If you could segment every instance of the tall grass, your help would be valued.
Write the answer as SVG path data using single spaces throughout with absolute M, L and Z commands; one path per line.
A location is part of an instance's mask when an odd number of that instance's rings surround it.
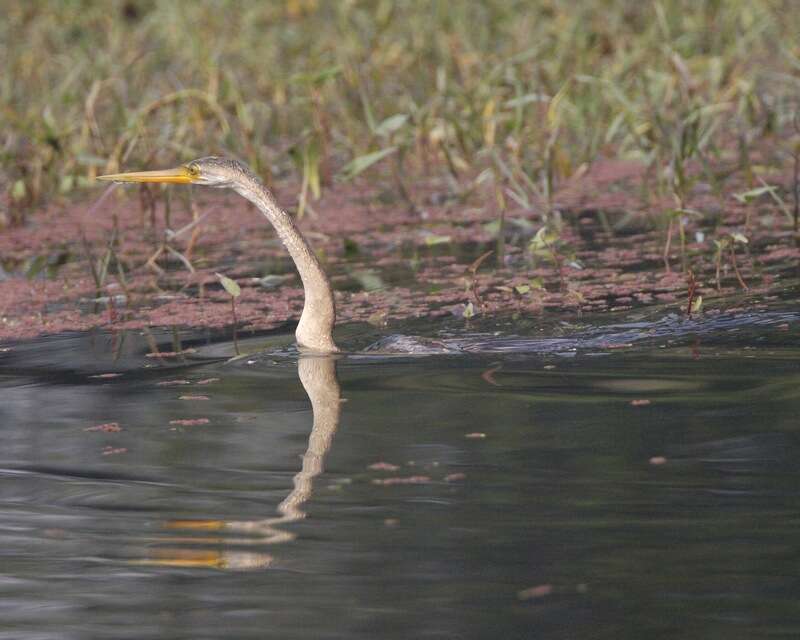
M 394 162 L 396 175 L 433 168 L 452 177 L 454 186 L 488 167 L 503 166 L 503 180 L 522 201 L 535 195 L 547 200 L 558 182 L 601 154 L 640 158 L 655 167 L 656 189 L 675 196 L 678 210 L 690 182 L 685 162 L 716 157 L 738 143 L 743 156 L 755 139 L 775 134 L 791 122 L 800 85 L 800 14 L 791 0 L 669 0 L 636 3 L 625 0 L 572 0 L 455 2 L 396 0 L 355 1 L 293 0 L 266 2 L 196 0 L 191 2 L 40 0 L 2 0 L 0 31 L 0 163 L 9 200 L 19 206 L 83 186 L 98 172 L 170 163 L 209 153 L 230 153 L 241 157 L 268 178 L 275 171 L 298 170 L 312 196 L 349 163 L 349 176 L 377 162 Z

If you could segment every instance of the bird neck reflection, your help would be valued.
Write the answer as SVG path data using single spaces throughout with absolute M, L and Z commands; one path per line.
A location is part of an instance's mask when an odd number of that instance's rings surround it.
M 302 510 L 303 504 L 310 498 L 313 487 L 313 479 L 323 471 L 324 458 L 330 448 L 333 437 L 339 424 L 341 403 L 340 390 L 336 374 L 335 359 L 328 356 L 314 357 L 308 356 L 298 359 L 298 375 L 312 405 L 313 422 L 307 448 L 302 460 L 302 469 L 293 477 L 294 488 L 278 508 L 281 517 L 275 521 L 290 522 L 304 518 L 306 514 Z
M 325 457 L 329 450 L 339 423 L 341 400 L 334 357 L 306 355 L 298 359 L 298 375 L 311 403 L 313 418 L 312 427 L 300 471 L 293 477 L 293 489 L 277 508 L 278 515 L 267 519 L 247 521 L 197 520 L 172 520 L 165 523 L 165 528 L 171 531 L 184 531 L 187 535 L 180 537 L 169 536 L 155 541 L 170 546 L 155 546 L 148 549 L 148 558 L 137 563 L 153 565 L 244 570 L 265 568 L 272 564 L 274 557 L 257 547 L 293 541 L 297 535 L 281 527 L 307 517 L 303 507 L 312 495 L 314 479 L 323 471 Z M 197 536 L 203 533 L 216 535 Z

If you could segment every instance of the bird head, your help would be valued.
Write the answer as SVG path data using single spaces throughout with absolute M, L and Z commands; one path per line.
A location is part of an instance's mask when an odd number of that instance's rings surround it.
M 156 183 L 179 184 L 194 184 L 221 188 L 232 187 L 236 179 L 246 172 L 243 166 L 235 160 L 220 157 L 210 156 L 195 160 L 171 169 L 113 174 L 98 176 L 97 180 L 119 182 Z

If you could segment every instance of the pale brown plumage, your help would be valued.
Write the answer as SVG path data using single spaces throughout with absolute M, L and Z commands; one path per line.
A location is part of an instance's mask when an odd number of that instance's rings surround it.
M 180 167 L 168 170 L 126 173 L 102 176 L 97 179 L 121 182 L 155 182 L 179 184 L 193 184 L 232 189 L 251 202 L 262 212 L 272 225 L 292 258 L 301 278 L 305 294 L 304 306 L 295 334 L 299 346 L 306 350 L 323 353 L 337 352 L 338 348 L 333 340 L 332 333 L 335 322 L 335 306 L 333 292 L 328 278 L 313 250 L 292 219 L 276 202 L 273 196 L 260 179 L 245 165 L 233 159 L 212 156 L 198 159 Z

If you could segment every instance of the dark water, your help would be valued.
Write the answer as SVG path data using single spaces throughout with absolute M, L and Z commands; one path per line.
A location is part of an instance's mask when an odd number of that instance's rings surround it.
M 546 349 L 539 334 L 521 350 L 493 335 L 494 353 L 414 357 L 367 355 L 332 359 L 261 355 L 222 360 L 230 345 L 204 345 L 197 335 L 187 342 L 197 350 L 183 359 L 146 357 L 151 348 L 141 336 L 77 335 L 15 345 L 0 358 L 0 639 L 185 638 L 790 638 L 800 637 L 800 387 L 798 315 L 786 311 L 683 324 L 669 319 L 587 331 L 582 339 Z M 173 349 L 170 334 L 155 335 L 162 352 Z M 122 430 L 109 431 L 86 429 L 113 422 Z M 245 341 L 246 350 L 266 345 L 267 339 Z

